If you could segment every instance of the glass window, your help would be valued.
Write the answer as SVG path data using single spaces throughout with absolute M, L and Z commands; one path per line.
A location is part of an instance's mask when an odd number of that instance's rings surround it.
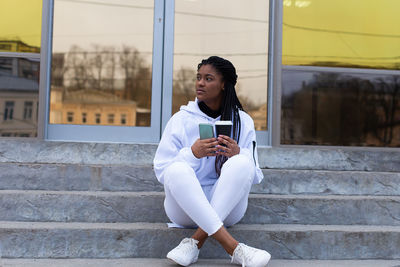
M 74 121 L 74 113 L 72 112 L 67 112 L 67 120 L 70 124 L 71 123 Z
M 37 137 L 37 113 L 39 90 L 39 59 L 13 57 L 12 55 L 5 57 L 0 57 L 0 111 L 2 114 L 0 124 L 0 133 L 6 133 L 13 137 L 19 137 L 23 134 L 32 137 Z M 0 136 L 7 136 L 2 134 Z
M 110 124 L 114 124 L 114 114 L 108 114 L 108 123 Z
M 26 120 L 31 120 L 32 118 L 33 102 L 29 101 L 26 101 L 24 104 L 24 114 L 23 118 Z
M 121 124 L 124 125 L 126 124 L 126 114 L 121 114 Z
M 1 54 L 0 59 L 0 136 L 7 137 L 37 137 L 37 124 L 39 85 L 40 54 L 42 7 L 42 0 L 2 0 L 0 6 L 0 50 Z M 30 53 L 35 54 L 25 58 L 21 57 L 21 53 Z
M 67 123 L 60 114 L 73 107 L 75 114 L 84 110 L 91 116 L 101 109 L 100 113 L 77 124 L 88 124 L 115 125 L 113 120 L 105 119 L 100 123 L 100 117 L 107 118 L 108 114 L 116 114 L 121 110 L 126 111 L 129 118 L 136 118 L 139 110 L 144 110 L 150 115 L 151 103 L 153 24 L 154 1 L 140 0 L 132 0 L 68 1 L 54 0 L 54 19 L 51 91 L 50 124 L 63 124 Z M 141 126 L 150 126 L 150 116 L 146 116 Z M 127 126 L 137 126 L 136 119 L 125 121 Z
M 400 75 L 389 73 L 363 73 L 363 71 L 339 72 L 338 71 L 297 69 L 291 70 L 285 69 L 283 75 L 281 139 L 282 144 L 353 146 L 400 146 Z
M 101 122 L 101 114 L 97 113 L 95 115 L 95 122 L 96 124 L 100 124 Z
M 400 58 L 397 53 L 400 46 L 400 22 L 397 11 L 400 7 L 400 2 L 388 0 L 377 1 L 339 0 L 335 1 L 321 0 L 284 0 L 282 60 L 281 144 L 311 145 L 360 146 L 400 147 Z
M 13 119 L 14 107 L 14 102 L 12 101 L 7 101 L 5 102 L 4 117 L 4 121 L 8 120 L 12 120 Z
M 175 0 L 175 32 L 173 90 L 173 113 L 179 110 L 180 106 L 195 98 L 195 90 L 194 86 L 198 63 L 203 59 L 213 55 L 221 56 L 229 60 L 235 65 L 238 75 L 238 81 L 236 88 L 239 98 L 245 109 L 253 118 L 257 130 L 267 130 L 267 99 L 268 33 L 269 1 L 253 0 L 248 1 L 230 0 L 215 1 L 211 0 L 195 1 Z
M 87 121 L 87 113 L 82 113 L 82 122 L 84 125 Z
M 303 65 L 383 69 L 400 69 L 399 49 L 400 45 L 400 22 L 398 14 L 400 7 L 400 1 L 386 0 L 334 0 L 283 0 L 284 9 L 283 20 L 282 61 L 283 65 Z
M 40 53 L 41 31 L 42 0 L 1 0 L 0 17 L 0 52 L 19 52 Z

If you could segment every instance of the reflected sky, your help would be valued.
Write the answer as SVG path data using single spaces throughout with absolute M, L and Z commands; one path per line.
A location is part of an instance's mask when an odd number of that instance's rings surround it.
M 400 9 L 400 1 L 392 0 L 306 0 L 284 0 L 283 33 L 283 65 L 314 65 L 318 62 L 325 66 L 334 66 L 334 62 L 341 66 L 358 65 L 377 68 L 400 68 L 400 17 L 397 13 Z M 396 62 L 399 66 L 395 67 Z
M 118 48 L 122 45 L 130 45 L 134 44 L 136 48 L 145 53 L 151 53 L 153 34 L 153 1 L 139 0 L 132 1 L 122 0 L 105 1 L 99 0 L 79 1 L 81 0 L 55 0 L 54 17 L 53 52 L 68 52 L 72 45 L 77 45 L 88 51 L 93 50 L 93 44 L 104 46 L 113 46 Z
M 174 72 L 184 68 L 195 70 L 197 65 L 202 59 L 215 54 L 231 60 L 237 68 L 239 75 L 238 90 L 243 94 L 253 95 L 256 102 L 262 103 L 266 101 L 268 33 L 268 1 L 256 0 L 246 2 L 226 0 L 216 1 L 189 1 L 176 1 L 175 17 Z M 147 63 L 151 65 L 151 56 L 153 44 L 153 1 L 139 0 L 55 0 L 53 46 L 53 52 L 68 52 L 72 46 L 77 44 L 83 49 L 89 51 L 94 49 L 94 44 L 102 46 L 113 46 L 119 51 L 123 45 L 135 47 L 146 56 Z
M 40 47 L 41 35 L 41 22 L 42 0 L 0 0 L 0 40 L 19 40 L 31 46 Z

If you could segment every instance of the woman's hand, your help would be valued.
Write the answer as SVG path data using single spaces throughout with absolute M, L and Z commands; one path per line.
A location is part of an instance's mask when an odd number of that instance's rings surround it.
M 218 140 L 219 145 L 217 147 L 217 152 L 215 152 L 219 155 L 223 155 L 229 158 L 240 153 L 240 148 L 235 140 L 227 136 L 223 135 L 219 135 L 217 140 Z
M 201 158 L 207 156 L 216 156 L 216 154 L 218 142 L 216 138 L 210 138 L 208 139 L 202 139 L 204 140 L 197 139 L 191 148 L 193 155 L 197 158 Z

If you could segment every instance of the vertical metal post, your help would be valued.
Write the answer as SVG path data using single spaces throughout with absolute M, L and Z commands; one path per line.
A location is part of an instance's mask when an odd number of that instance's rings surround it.
M 38 139 L 47 139 L 47 130 L 49 114 L 49 106 L 50 86 L 51 64 L 52 40 L 53 9 L 54 0 L 43 0 L 42 7 L 42 19 L 41 42 L 40 69 L 39 95 L 38 130 Z
M 272 110 L 271 117 L 271 127 L 269 128 L 271 133 L 271 146 L 280 146 L 281 104 L 282 78 L 282 37 L 283 5 L 282 1 L 278 0 L 272 0 L 273 6 L 272 11 L 274 12 L 273 17 L 273 51 L 270 52 L 274 55 L 273 65 L 272 67 L 273 71 L 273 75 L 271 76 L 272 88 L 272 95 L 270 99 L 271 101 L 269 110 Z
M 165 0 L 164 25 L 164 38 L 163 61 L 163 71 L 162 69 L 163 76 L 162 97 L 161 122 L 161 129 L 160 136 L 172 114 L 173 88 L 173 69 L 174 47 L 174 20 L 175 0 Z

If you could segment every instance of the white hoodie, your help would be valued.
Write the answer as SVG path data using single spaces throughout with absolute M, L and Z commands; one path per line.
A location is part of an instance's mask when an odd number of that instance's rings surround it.
M 215 119 L 208 116 L 199 109 L 197 99 L 194 101 L 190 101 L 187 106 L 181 106 L 180 111 L 174 114 L 168 122 L 163 134 L 155 155 L 154 162 L 154 168 L 157 179 L 163 184 L 164 182 L 164 171 L 171 163 L 178 162 L 185 162 L 193 168 L 199 181 L 202 186 L 213 185 L 218 178 L 215 168 L 215 157 L 204 157 L 199 159 L 194 156 L 192 152 L 191 147 L 195 141 L 199 138 L 199 123 L 209 123 L 213 124 L 220 119 L 220 116 Z M 240 153 L 249 157 L 256 166 L 256 171 L 253 183 L 260 183 L 263 178 L 263 173 L 259 167 L 256 144 L 256 137 L 252 118 L 245 112 L 239 110 L 239 114 L 241 121 L 241 128 L 239 141 Z

